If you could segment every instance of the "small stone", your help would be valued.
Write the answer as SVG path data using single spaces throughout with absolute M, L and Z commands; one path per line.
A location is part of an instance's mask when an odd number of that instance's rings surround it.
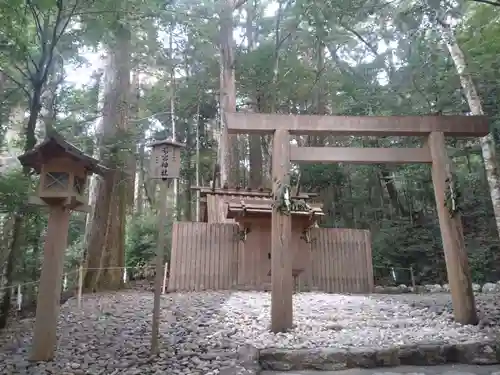
M 408 287 L 406 285 L 402 284 L 401 284 L 397 286 L 399 287 L 398 288 L 401 293 L 408 293 L 410 291 Z
M 482 292 L 485 293 L 494 293 L 499 291 L 499 288 L 497 284 L 491 283 L 485 283 L 482 288 Z
M 425 290 L 430 293 L 438 293 L 443 291 L 443 288 L 438 284 L 435 284 L 431 285 L 425 285 Z

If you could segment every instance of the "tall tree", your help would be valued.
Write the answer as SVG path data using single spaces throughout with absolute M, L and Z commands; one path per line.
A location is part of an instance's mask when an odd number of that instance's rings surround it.
M 463 52 L 459 45 L 451 26 L 443 19 L 438 16 L 435 18 L 441 28 L 443 39 L 446 44 L 460 80 L 461 85 L 471 112 L 474 115 L 485 115 L 483 107 L 475 84 L 470 71 L 467 68 L 467 63 Z M 490 191 L 498 234 L 500 237 L 500 174 L 498 168 L 498 161 L 496 155 L 496 147 L 492 132 L 486 136 L 481 138 L 480 142 L 483 159 Z
M 250 170 L 249 183 L 249 187 L 253 189 L 260 188 L 258 187 L 262 186 L 263 178 L 262 135 L 249 135 L 249 164 Z M 254 24 L 256 16 L 256 9 L 257 5 L 255 1 L 248 1 L 245 8 L 246 14 L 246 36 L 248 53 L 251 53 L 254 49 L 257 41 L 256 39 L 258 35 L 257 30 Z M 255 98 L 250 98 L 252 109 L 255 113 L 260 111 L 259 105 L 261 93 L 260 92 L 256 92 Z
M 226 113 L 236 112 L 236 89 L 233 26 L 233 12 L 244 4 L 246 0 L 222 0 L 220 6 L 220 11 L 219 15 L 220 23 L 220 96 L 221 127 L 220 131 L 219 152 L 219 161 L 222 184 L 227 183 L 232 186 L 239 184 L 240 180 L 240 170 L 239 166 L 237 136 L 228 134 L 227 126 Z
M 118 15 L 113 25 L 113 37 L 106 47 L 108 53 L 104 77 L 104 98 L 101 127 L 99 134 L 99 148 L 100 160 L 110 168 L 105 176 L 97 181 L 97 196 L 91 224 L 87 252 L 87 271 L 84 281 L 84 289 L 89 290 L 97 290 L 109 288 L 119 288 L 122 284 L 122 268 L 125 264 L 125 227 L 127 199 L 133 193 L 126 190 L 131 186 L 127 182 L 130 159 L 128 155 L 130 148 L 128 121 L 130 89 L 131 58 L 130 53 L 131 33 L 125 21 Z
M 15 2 L 4 8 L 0 15 L 0 20 L 5 27 L 0 34 L 2 49 L 0 53 L 0 73 L 18 87 L 26 96 L 29 114 L 24 133 L 24 151 L 29 151 L 37 144 L 36 128 L 42 109 L 42 99 L 47 81 L 53 71 L 54 61 L 58 54 L 57 48 L 68 32 L 68 26 L 73 19 L 78 8 L 87 4 L 82 0 L 53 0 L 45 2 Z M 10 307 L 11 295 L 11 289 L 16 260 L 20 258 L 22 246 L 21 240 L 24 218 L 28 211 L 24 205 L 17 208 L 14 218 L 11 246 L 7 259 L 5 275 L 6 279 L 5 290 L 0 307 L 0 329 L 5 327 Z M 25 183 L 30 184 L 30 171 L 24 168 Z

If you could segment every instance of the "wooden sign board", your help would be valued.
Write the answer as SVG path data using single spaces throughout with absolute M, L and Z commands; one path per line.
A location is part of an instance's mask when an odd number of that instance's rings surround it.
M 155 179 L 172 179 L 179 178 L 181 162 L 181 150 L 180 148 L 170 144 L 160 144 L 154 146 L 152 151 L 150 163 L 150 178 Z

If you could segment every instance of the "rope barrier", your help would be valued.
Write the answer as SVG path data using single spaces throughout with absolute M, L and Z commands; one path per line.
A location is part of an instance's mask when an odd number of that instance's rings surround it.
M 83 266 L 83 271 L 92 270 L 92 271 L 99 270 L 133 270 L 155 269 L 157 266 L 134 266 L 130 267 L 124 266 L 126 267 L 92 267 L 88 268 Z M 23 287 L 36 284 L 40 282 L 40 279 L 34 281 L 19 283 L 14 281 L 13 285 L 6 287 L 0 287 L 0 292 L 4 290 L 20 287 L 23 288 Z M 413 271 L 413 267 L 396 267 L 376 266 L 372 267 L 376 269 L 399 270 L 404 270 Z M 64 277 L 66 278 L 71 275 L 79 273 L 79 268 L 64 273 Z
M 154 269 L 157 267 L 150 265 L 126 267 L 91 267 L 87 268 L 80 265 L 80 267 L 64 273 L 63 280 L 62 290 L 65 291 L 69 289 L 68 282 L 69 277 L 78 273 L 78 278 L 72 280 L 71 285 L 75 287 L 75 281 L 77 281 L 77 300 L 78 308 L 81 308 L 83 291 L 83 280 L 84 272 L 90 270 L 90 271 L 107 270 L 123 270 L 123 281 L 125 284 L 128 280 L 127 270 L 149 270 Z M 0 288 L 0 292 L 9 289 L 16 289 L 17 304 L 18 310 L 21 310 L 22 304 L 22 290 L 28 286 L 37 284 L 41 281 L 39 279 L 35 281 L 20 283 L 16 283 L 8 287 L 4 287 Z M 412 284 L 415 285 L 415 281 L 413 267 L 395 267 L 373 266 L 374 269 L 385 269 L 390 271 L 394 279 L 396 278 L 394 271 L 397 270 L 405 270 L 410 271 Z M 168 263 L 166 263 L 164 269 L 162 288 L 162 293 L 165 294 L 166 290 L 166 285 L 168 277 Z
M 119 269 L 144 269 L 155 268 L 155 266 L 136 266 L 132 267 L 112 267 L 98 268 L 100 267 L 94 268 L 88 268 L 86 267 L 83 269 L 88 270 L 103 270 L 110 269 L 108 270 Z
M 398 267 L 392 266 L 388 267 L 380 266 L 373 266 L 374 269 L 384 269 L 389 270 L 390 273 L 395 283 L 397 280 L 397 276 L 395 271 L 398 270 L 406 270 L 410 272 L 410 278 L 412 286 L 415 287 L 416 285 L 416 281 L 413 267 L 412 266 L 408 267 Z
M 38 280 L 27 282 L 22 283 L 14 282 L 12 283 L 13 285 L 6 287 L 2 287 L 0 288 L 0 292 L 4 290 L 11 289 L 15 287 L 22 287 L 36 284 L 40 282 L 40 279 L 36 279 Z M 70 275 L 78 272 L 78 269 L 74 269 L 76 270 L 70 271 L 65 273 L 65 275 Z
M 155 266 L 133 266 L 131 267 L 92 267 L 88 268 L 84 267 L 82 271 L 93 270 L 91 271 L 100 270 L 134 270 L 155 269 Z M 13 285 L 6 287 L 0 287 L 0 292 L 9 289 L 17 288 L 19 287 L 23 288 L 27 286 L 36 284 L 40 282 L 40 279 L 34 281 L 19 283 L 14 281 Z M 389 270 L 393 269 L 398 270 L 404 270 L 413 271 L 413 267 L 391 267 L 377 266 L 373 266 L 373 268 L 380 269 L 385 269 Z M 71 275 L 76 274 L 80 271 L 78 268 L 71 271 L 64 273 L 64 277 L 66 278 Z
M 93 271 L 100 270 L 123 270 L 123 282 L 126 283 L 128 278 L 127 270 L 150 270 L 155 268 L 155 266 L 145 265 L 144 266 L 122 267 L 95 267 L 85 268 L 82 266 L 76 269 L 66 272 L 64 272 L 62 290 L 65 291 L 69 289 L 68 284 L 68 279 L 73 275 L 77 274 L 78 276 L 76 279 L 78 286 L 78 306 L 81 307 L 82 292 L 83 286 L 83 279 L 84 271 L 89 270 Z M 20 283 L 16 282 L 9 286 L 0 287 L 0 293 L 9 289 L 16 289 L 13 293 L 16 297 L 17 310 L 20 311 L 22 307 L 23 297 L 23 289 L 29 286 L 40 284 L 40 279 L 36 279 L 38 280 Z M 165 270 L 163 289 L 163 293 L 165 293 L 166 277 L 167 274 Z M 75 285 L 75 278 L 71 283 L 74 288 Z
M 413 269 L 412 267 L 401 267 L 389 266 L 391 267 L 383 266 L 373 266 L 373 268 L 380 269 L 385 269 L 392 270 L 390 269 L 401 270 L 409 270 L 409 271 Z

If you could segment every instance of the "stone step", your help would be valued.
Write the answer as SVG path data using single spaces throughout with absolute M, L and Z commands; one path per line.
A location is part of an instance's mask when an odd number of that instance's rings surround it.
M 282 371 L 265 371 L 261 372 L 261 375 L 500 375 L 500 365 L 472 365 L 455 364 L 451 365 L 421 366 L 401 366 L 388 368 L 364 369 L 354 369 L 331 371 Z
M 336 348 L 310 349 L 263 349 L 259 351 L 259 362 L 263 370 L 284 371 L 304 371 L 309 370 L 336 371 L 351 368 L 393 368 L 397 366 L 427 366 L 453 364 L 474 365 L 500 365 L 500 344 L 495 341 L 457 344 L 427 344 L 402 346 L 397 348 L 383 349 L 371 349 L 353 348 L 348 350 Z M 391 371 L 378 371 L 382 373 Z

